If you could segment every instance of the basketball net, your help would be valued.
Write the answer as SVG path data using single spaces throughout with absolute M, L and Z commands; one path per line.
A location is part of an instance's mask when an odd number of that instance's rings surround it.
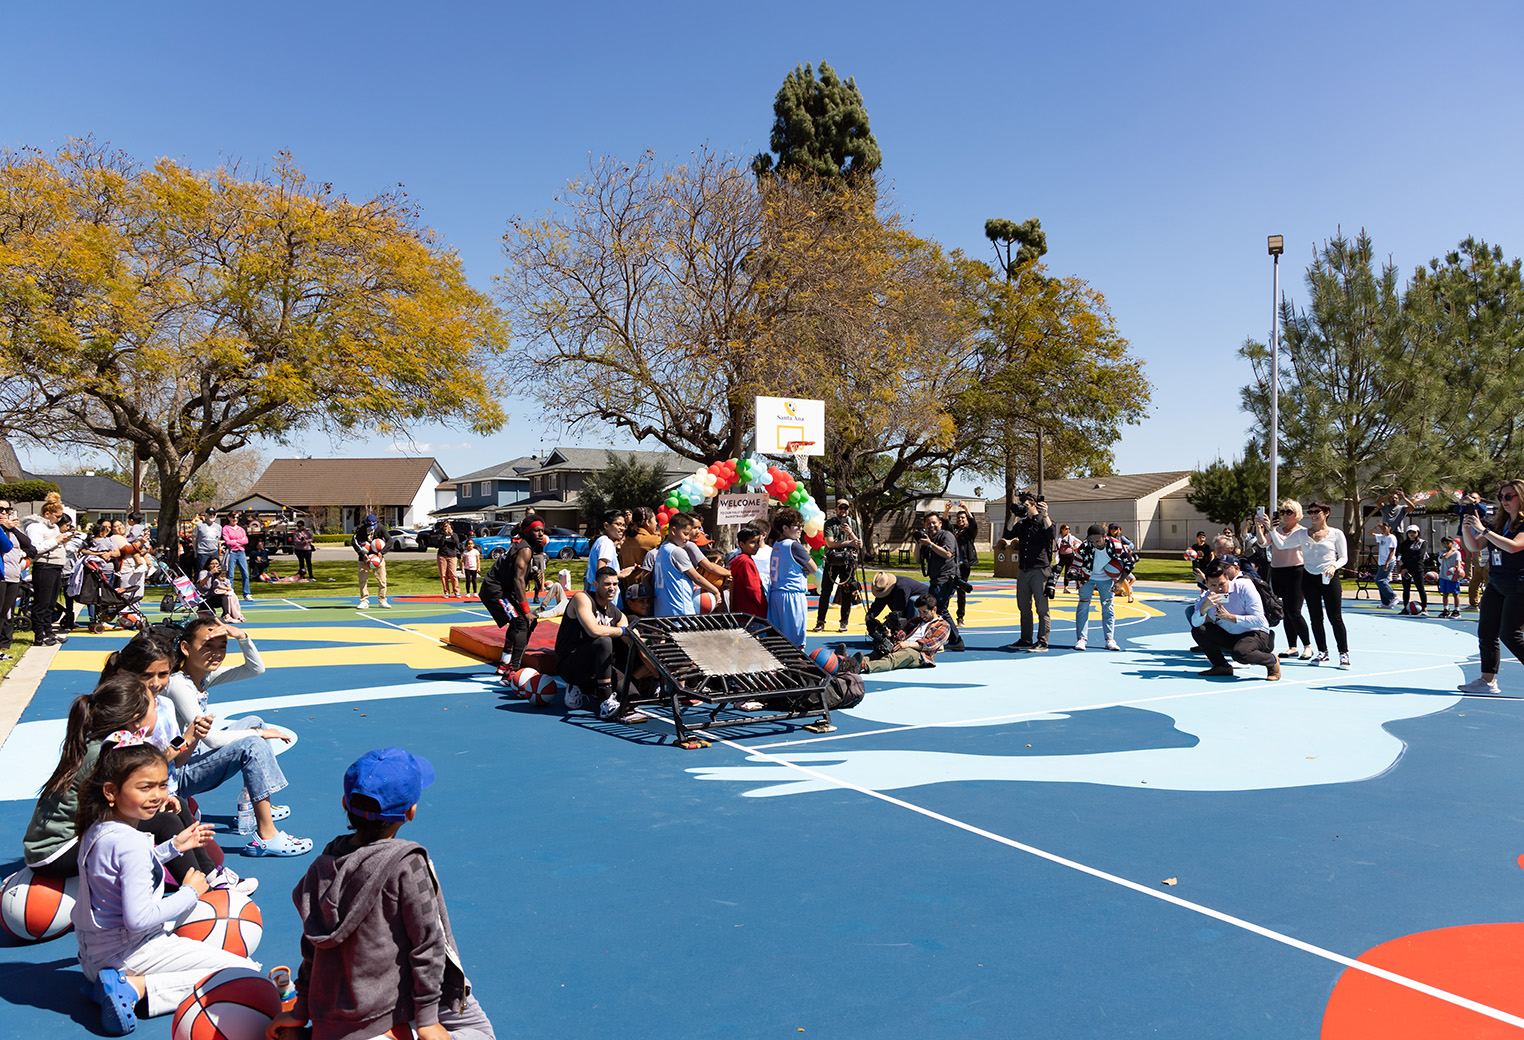
M 792 455 L 798 475 L 803 478 L 808 479 L 810 475 L 808 464 L 808 449 L 814 445 L 815 441 L 802 440 L 787 442 L 785 449 L 788 454 Z

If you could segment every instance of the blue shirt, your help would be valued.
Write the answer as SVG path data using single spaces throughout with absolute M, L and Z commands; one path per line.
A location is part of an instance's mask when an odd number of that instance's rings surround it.
M 792 539 L 784 539 L 775 544 L 769 562 L 769 595 L 796 592 L 802 595 L 808 592 L 807 578 L 800 557 L 809 558 L 808 550 Z
M 667 540 L 656 550 L 653 571 L 655 602 L 655 617 L 699 614 L 698 589 L 686 574 L 692 569 L 692 563 L 685 549 Z

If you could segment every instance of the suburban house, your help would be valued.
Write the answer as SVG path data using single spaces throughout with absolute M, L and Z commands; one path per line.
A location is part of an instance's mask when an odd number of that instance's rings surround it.
M 580 526 L 578 493 L 592 474 L 607 467 L 610 453 L 622 458 L 633 455 L 637 461 L 655 464 L 663 468 L 669 483 L 675 483 L 693 472 L 698 465 L 691 460 L 669 452 L 620 450 L 597 448 L 557 448 L 551 451 L 540 465 L 525 474 L 529 482 L 529 497 L 493 510 L 495 516 L 507 520 L 520 520 L 531 507 L 547 525 L 578 530 Z
M 374 513 L 389 527 L 415 527 L 426 522 L 436 503 L 436 488 L 448 478 L 435 458 L 316 459 L 312 458 L 273 459 L 248 495 L 222 506 L 218 512 L 251 510 L 263 512 L 297 511 L 311 515 L 317 528 L 338 527 L 349 533 L 366 514 Z
M 132 489 L 130 485 L 107 476 L 87 472 L 83 474 L 34 474 L 29 478 L 57 483 L 63 504 L 77 515 L 85 515 L 91 520 L 124 520 L 132 510 Z M 157 520 L 160 503 L 158 499 L 146 493 L 139 493 L 140 510 L 149 522 Z
M 531 495 L 529 473 L 541 466 L 540 460 L 533 456 L 524 456 L 479 470 L 440 484 L 437 490 L 438 497 L 449 497 L 451 501 L 439 503 L 433 511 L 436 517 L 466 516 L 483 519 L 496 517 L 499 511 L 528 499 Z

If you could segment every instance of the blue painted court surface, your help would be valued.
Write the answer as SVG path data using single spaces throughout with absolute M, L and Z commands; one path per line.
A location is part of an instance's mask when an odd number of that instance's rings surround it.
M 396 743 L 432 760 L 439 776 L 402 835 L 426 844 L 438 865 L 467 970 L 501 1037 L 832 1037 L 1319 1037 L 1332 992 L 1352 959 L 1387 941 L 1436 929 L 1524 920 L 1523 700 L 1462 698 L 1453 687 L 1476 673 L 1473 624 L 1395 617 L 1350 605 L 1351 670 L 1289 663 L 1279 684 L 1246 667 L 1237 679 L 1201 679 L 1182 616 L 1184 593 L 1119 605 L 1121 653 L 1103 651 L 1093 615 L 1089 651 L 1025 655 L 980 650 L 1014 640 L 1014 591 L 991 583 L 970 608 L 969 653 L 943 655 L 937 668 L 871 676 L 862 706 L 832 715 L 838 731 L 820 736 L 784 726 L 728 729 L 705 751 L 677 750 L 665 721 L 628 728 L 531 706 L 503 690 L 489 667 L 438 645 L 449 625 L 482 620 L 466 610 L 429 605 L 361 613 L 346 605 L 251 603 L 249 626 L 270 669 L 262 678 L 214 690 L 214 710 L 257 713 L 301 735 L 279 762 L 290 778 L 288 831 L 324 842 L 342 831 L 341 773 L 364 750 Z M 35 790 L 53 764 L 69 696 L 85 690 L 120 635 L 71 639 L 0 755 L 0 828 L 10 844 L 0 871 L 13 870 Z M 73 937 L 0 949 L 0 1035 L 61 1037 L 92 1035 L 97 1010 L 81 999 Z M 258 877 L 266 930 L 257 957 L 266 967 L 298 963 L 298 924 L 288 893 L 312 859 L 243 860 L 231 864 Z M 1522 1035 L 1519 1006 L 1443 989 L 1424 998 L 1453 1008 L 1474 1035 Z M 209 821 L 230 826 L 236 789 L 200 799 Z M 1073 597 L 1055 609 L 1054 647 L 1072 643 Z M 140 1034 L 168 1036 L 168 1018 L 142 1022 Z M 1502 684 L 1524 694 L 1511 663 Z

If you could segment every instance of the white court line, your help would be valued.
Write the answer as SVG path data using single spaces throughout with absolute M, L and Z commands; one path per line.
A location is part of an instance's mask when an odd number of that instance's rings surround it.
M 973 825 L 900 798 L 844 781 L 795 762 L 765 754 L 716 735 L 713 740 L 754 759 L 767 760 L 844 789 L 853 791 L 1050 862 L 1202 915 L 1318 957 L 1413 990 L 1515 1027 L 1524 1028 L 1523 1018 L 1408 977 L 1346 956 L 1241 918 L 1102 870 Z M 652 716 L 672 726 L 672 720 L 659 712 Z
M 1214 684 L 1212 689 L 1125 700 L 1116 700 L 1087 705 L 1051 707 L 1006 715 L 989 716 L 969 719 L 899 726 L 755 745 L 749 745 L 759 750 L 782 747 L 790 747 L 846 739 L 934 728 L 986 725 L 993 723 L 1014 721 L 1050 714 L 1067 714 L 1116 707 L 1122 707 L 1233 692 L 1234 687 L 1225 684 Z M 1434 670 L 1454 665 L 1432 665 L 1415 668 L 1374 673 L 1347 673 L 1338 671 L 1305 680 L 1283 680 L 1280 685 L 1307 685 L 1318 681 L 1346 677 L 1369 678 Z M 1446 691 L 1434 691 L 1437 695 L 1452 696 Z M 1452 695 L 1458 699 L 1464 695 L 1457 691 Z
M 440 645 L 451 646 L 447 641 L 436 637 L 428 636 L 414 630 L 368 614 L 357 611 L 358 616 L 400 630 L 416 637 Z
M 310 610 L 311 609 L 288 598 L 286 598 L 281 601 L 292 605 L 292 606 L 304 611 Z

